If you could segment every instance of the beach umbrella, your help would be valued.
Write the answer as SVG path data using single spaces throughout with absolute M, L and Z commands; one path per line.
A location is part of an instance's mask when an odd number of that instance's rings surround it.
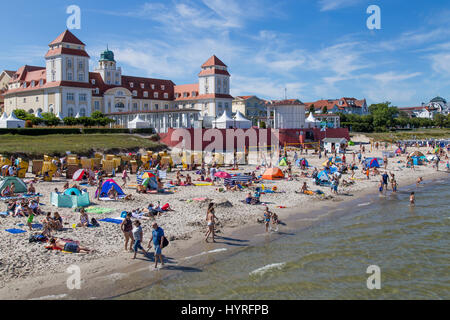
M 225 179 L 226 178 L 231 178 L 231 175 L 225 172 L 221 171 L 218 172 L 213 175 L 216 177 Z
M 73 180 L 76 181 L 80 181 L 82 180 L 85 173 L 86 173 L 85 169 L 80 169 L 76 171 L 73 175 Z
M 275 167 L 276 168 L 270 168 L 265 171 L 262 177 L 262 179 L 267 180 L 273 180 L 282 179 L 284 178 L 284 174 L 283 173 L 279 168 Z

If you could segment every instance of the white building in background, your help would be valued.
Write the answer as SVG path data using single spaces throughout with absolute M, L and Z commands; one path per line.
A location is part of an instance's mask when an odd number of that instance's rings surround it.
M 429 104 L 422 103 L 421 107 L 413 107 L 399 108 L 400 111 L 403 111 L 408 113 L 410 117 L 433 119 L 436 114 L 441 114 L 445 116 L 450 113 L 450 107 L 447 102 L 444 98 L 438 96 L 430 100 Z
M 294 99 L 287 99 L 289 100 L 271 101 L 267 104 L 267 114 L 271 115 L 273 111 L 273 129 L 297 129 L 306 128 L 305 115 L 305 105 L 300 100 Z
M 212 127 L 212 122 L 225 112 L 231 115 L 233 98 L 230 94 L 230 75 L 225 64 L 214 55 L 204 63 L 198 76 L 198 83 L 178 86 L 170 80 L 128 76 L 123 75 L 114 58 L 114 53 L 108 49 L 101 54 L 97 67 L 94 72 L 89 72 L 90 58 L 86 51 L 86 45 L 67 29 L 49 44 L 49 49 L 45 57 L 45 67 L 26 65 L 13 72 L 7 90 L 3 93 L 5 110 L 8 114 L 17 109 L 22 109 L 32 114 L 49 112 L 61 117 L 89 116 L 96 111 L 100 111 L 116 121 L 118 125 L 125 127 L 138 116 L 159 132 L 166 132 L 168 128 L 201 126 Z

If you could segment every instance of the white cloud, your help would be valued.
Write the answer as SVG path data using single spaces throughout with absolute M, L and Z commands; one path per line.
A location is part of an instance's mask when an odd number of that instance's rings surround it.
M 434 72 L 441 75 L 445 77 L 450 77 L 450 52 L 443 52 L 441 53 L 433 54 L 428 57 L 431 61 L 431 66 Z
M 355 5 L 361 2 L 361 0 L 319 0 L 320 11 L 328 11 L 335 10 Z

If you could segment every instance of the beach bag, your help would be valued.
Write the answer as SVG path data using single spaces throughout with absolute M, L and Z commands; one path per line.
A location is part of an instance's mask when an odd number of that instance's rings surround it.
M 91 225 L 95 226 L 93 227 L 98 227 L 99 225 L 99 224 L 95 218 L 91 218 Z
M 162 248 L 164 248 L 168 246 L 169 244 L 169 239 L 168 241 L 167 237 L 164 236 L 163 243 L 162 244 Z
M 164 211 L 166 211 L 170 209 L 170 205 L 167 203 L 164 205 L 163 205 L 161 209 Z

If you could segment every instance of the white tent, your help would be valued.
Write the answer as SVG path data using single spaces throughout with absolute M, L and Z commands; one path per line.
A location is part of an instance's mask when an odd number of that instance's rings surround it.
M 235 120 L 235 124 L 236 128 L 247 129 L 251 128 L 253 123 L 242 115 L 242 113 L 238 111 L 235 116 L 234 118 Z
M 15 112 L 11 112 L 10 116 L 7 119 L 6 117 L 6 113 L 4 113 L 2 117 L 0 119 L 0 128 L 23 128 L 25 125 L 25 121 L 17 118 L 14 113 Z
M 78 112 L 75 117 L 77 119 L 81 117 L 79 112 Z
M 128 128 L 132 129 L 145 128 L 150 128 L 150 124 L 149 122 L 142 119 L 141 119 L 139 115 L 137 115 L 135 119 L 129 122 L 128 123 Z
M 235 123 L 235 120 L 234 120 L 228 116 L 229 115 L 225 112 L 223 112 L 222 116 L 218 118 L 219 119 L 213 121 L 213 128 L 224 129 L 233 128 Z
M 63 119 L 63 118 L 60 112 L 57 112 L 59 113 L 55 116 L 62 121 Z
M 307 119 L 305 121 L 306 126 L 309 128 L 320 127 L 320 121 L 315 118 L 312 112 L 311 112 Z

